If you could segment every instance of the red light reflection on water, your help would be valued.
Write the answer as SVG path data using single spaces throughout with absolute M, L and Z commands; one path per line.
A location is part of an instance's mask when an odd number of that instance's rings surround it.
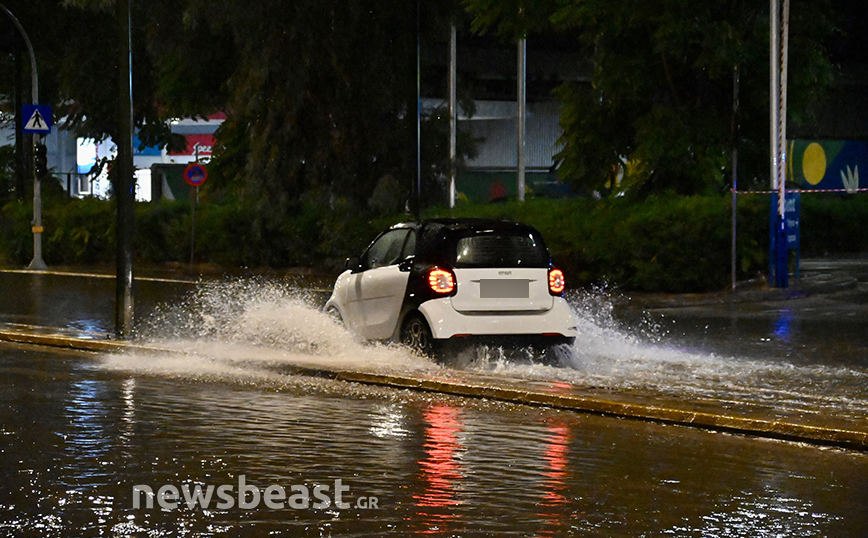
M 569 499 L 562 494 L 566 489 L 568 474 L 568 457 L 571 434 L 569 426 L 560 422 L 548 424 L 549 435 L 545 439 L 546 445 L 543 457 L 548 468 L 541 474 L 547 479 L 543 482 L 543 500 L 537 504 L 539 511 L 537 515 L 544 523 L 544 527 L 538 531 L 537 536 L 560 536 L 565 529 L 570 528 L 567 522 L 569 509 Z
M 460 420 L 460 413 L 458 409 L 443 405 L 432 405 L 422 413 L 426 424 L 424 449 L 427 457 L 419 462 L 422 480 L 425 484 L 425 490 L 423 494 L 413 496 L 419 515 L 425 524 L 426 528 L 417 532 L 423 534 L 442 533 L 441 525 L 458 517 L 451 508 L 463 502 L 455 498 L 456 484 L 463 477 L 460 463 L 457 458 L 463 450 L 457 435 L 465 425 Z

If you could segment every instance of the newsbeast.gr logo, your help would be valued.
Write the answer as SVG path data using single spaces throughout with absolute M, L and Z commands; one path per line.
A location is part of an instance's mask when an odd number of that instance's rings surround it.
M 339 509 L 378 509 L 378 498 L 373 496 L 360 496 L 352 503 L 348 502 L 350 486 L 343 484 L 342 479 L 336 479 L 333 484 L 316 484 L 311 487 L 303 484 L 293 484 L 287 489 L 280 485 L 270 485 L 263 489 L 248 483 L 244 474 L 238 476 L 238 484 L 208 485 L 190 482 L 179 486 L 170 484 L 159 486 L 156 491 L 149 485 L 134 485 L 132 489 L 132 498 L 133 509 L 154 509 L 155 505 L 162 509 L 174 510 L 186 507 L 191 510 L 212 508 L 225 510 L 235 508 L 253 510 L 263 505 L 270 509 L 325 509 L 333 506 Z

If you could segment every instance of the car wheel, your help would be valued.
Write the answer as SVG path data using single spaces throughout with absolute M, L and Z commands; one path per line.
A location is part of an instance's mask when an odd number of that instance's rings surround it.
M 564 342 L 557 344 L 545 346 L 543 350 L 544 363 L 553 366 L 570 366 L 574 361 L 573 346 L 576 338 L 567 338 Z
M 429 326 L 423 317 L 419 315 L 412 315 L 407 318 L 402 327 L 401 338 L 402 343 L 416 352 L 430 356 L 434 354 L 435 348 L 435 342 Z

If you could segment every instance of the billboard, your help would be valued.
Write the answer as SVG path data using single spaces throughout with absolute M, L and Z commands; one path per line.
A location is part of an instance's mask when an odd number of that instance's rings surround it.
M 787 180 L 806 190 L 820 190 L 850 192 L 857 192 L 861 189 L 868 189 L 868 146 L 864 141 L 844 140 L 789 140 L 789 162 L 787 168 Z
M 178 155 L 197 155 L 200 157 L 210 158 L 212 155 L 212 148 L 214 144 L 214 138 L 213 134 L 188 134 L 184 136 L 186 143 L 186 149 L 180 152 L 174 151 L 169 151 L 168 154 L 173 156 Z

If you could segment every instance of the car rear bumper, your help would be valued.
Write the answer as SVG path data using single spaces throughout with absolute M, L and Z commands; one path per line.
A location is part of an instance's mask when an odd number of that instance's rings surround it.
M 555 297 L 552 309 L 535 312 L 460 312 L 455 310 L 449 298 L 431 300 L 424 303 L 419 307 L 420 312 L 424 315 L 435 339 L 447 339 L 457 336 L 465 336 L 532 335 L 559 336 L 573 339 L 578 335 L 577 320 L 569 306 L 563 298 Z

